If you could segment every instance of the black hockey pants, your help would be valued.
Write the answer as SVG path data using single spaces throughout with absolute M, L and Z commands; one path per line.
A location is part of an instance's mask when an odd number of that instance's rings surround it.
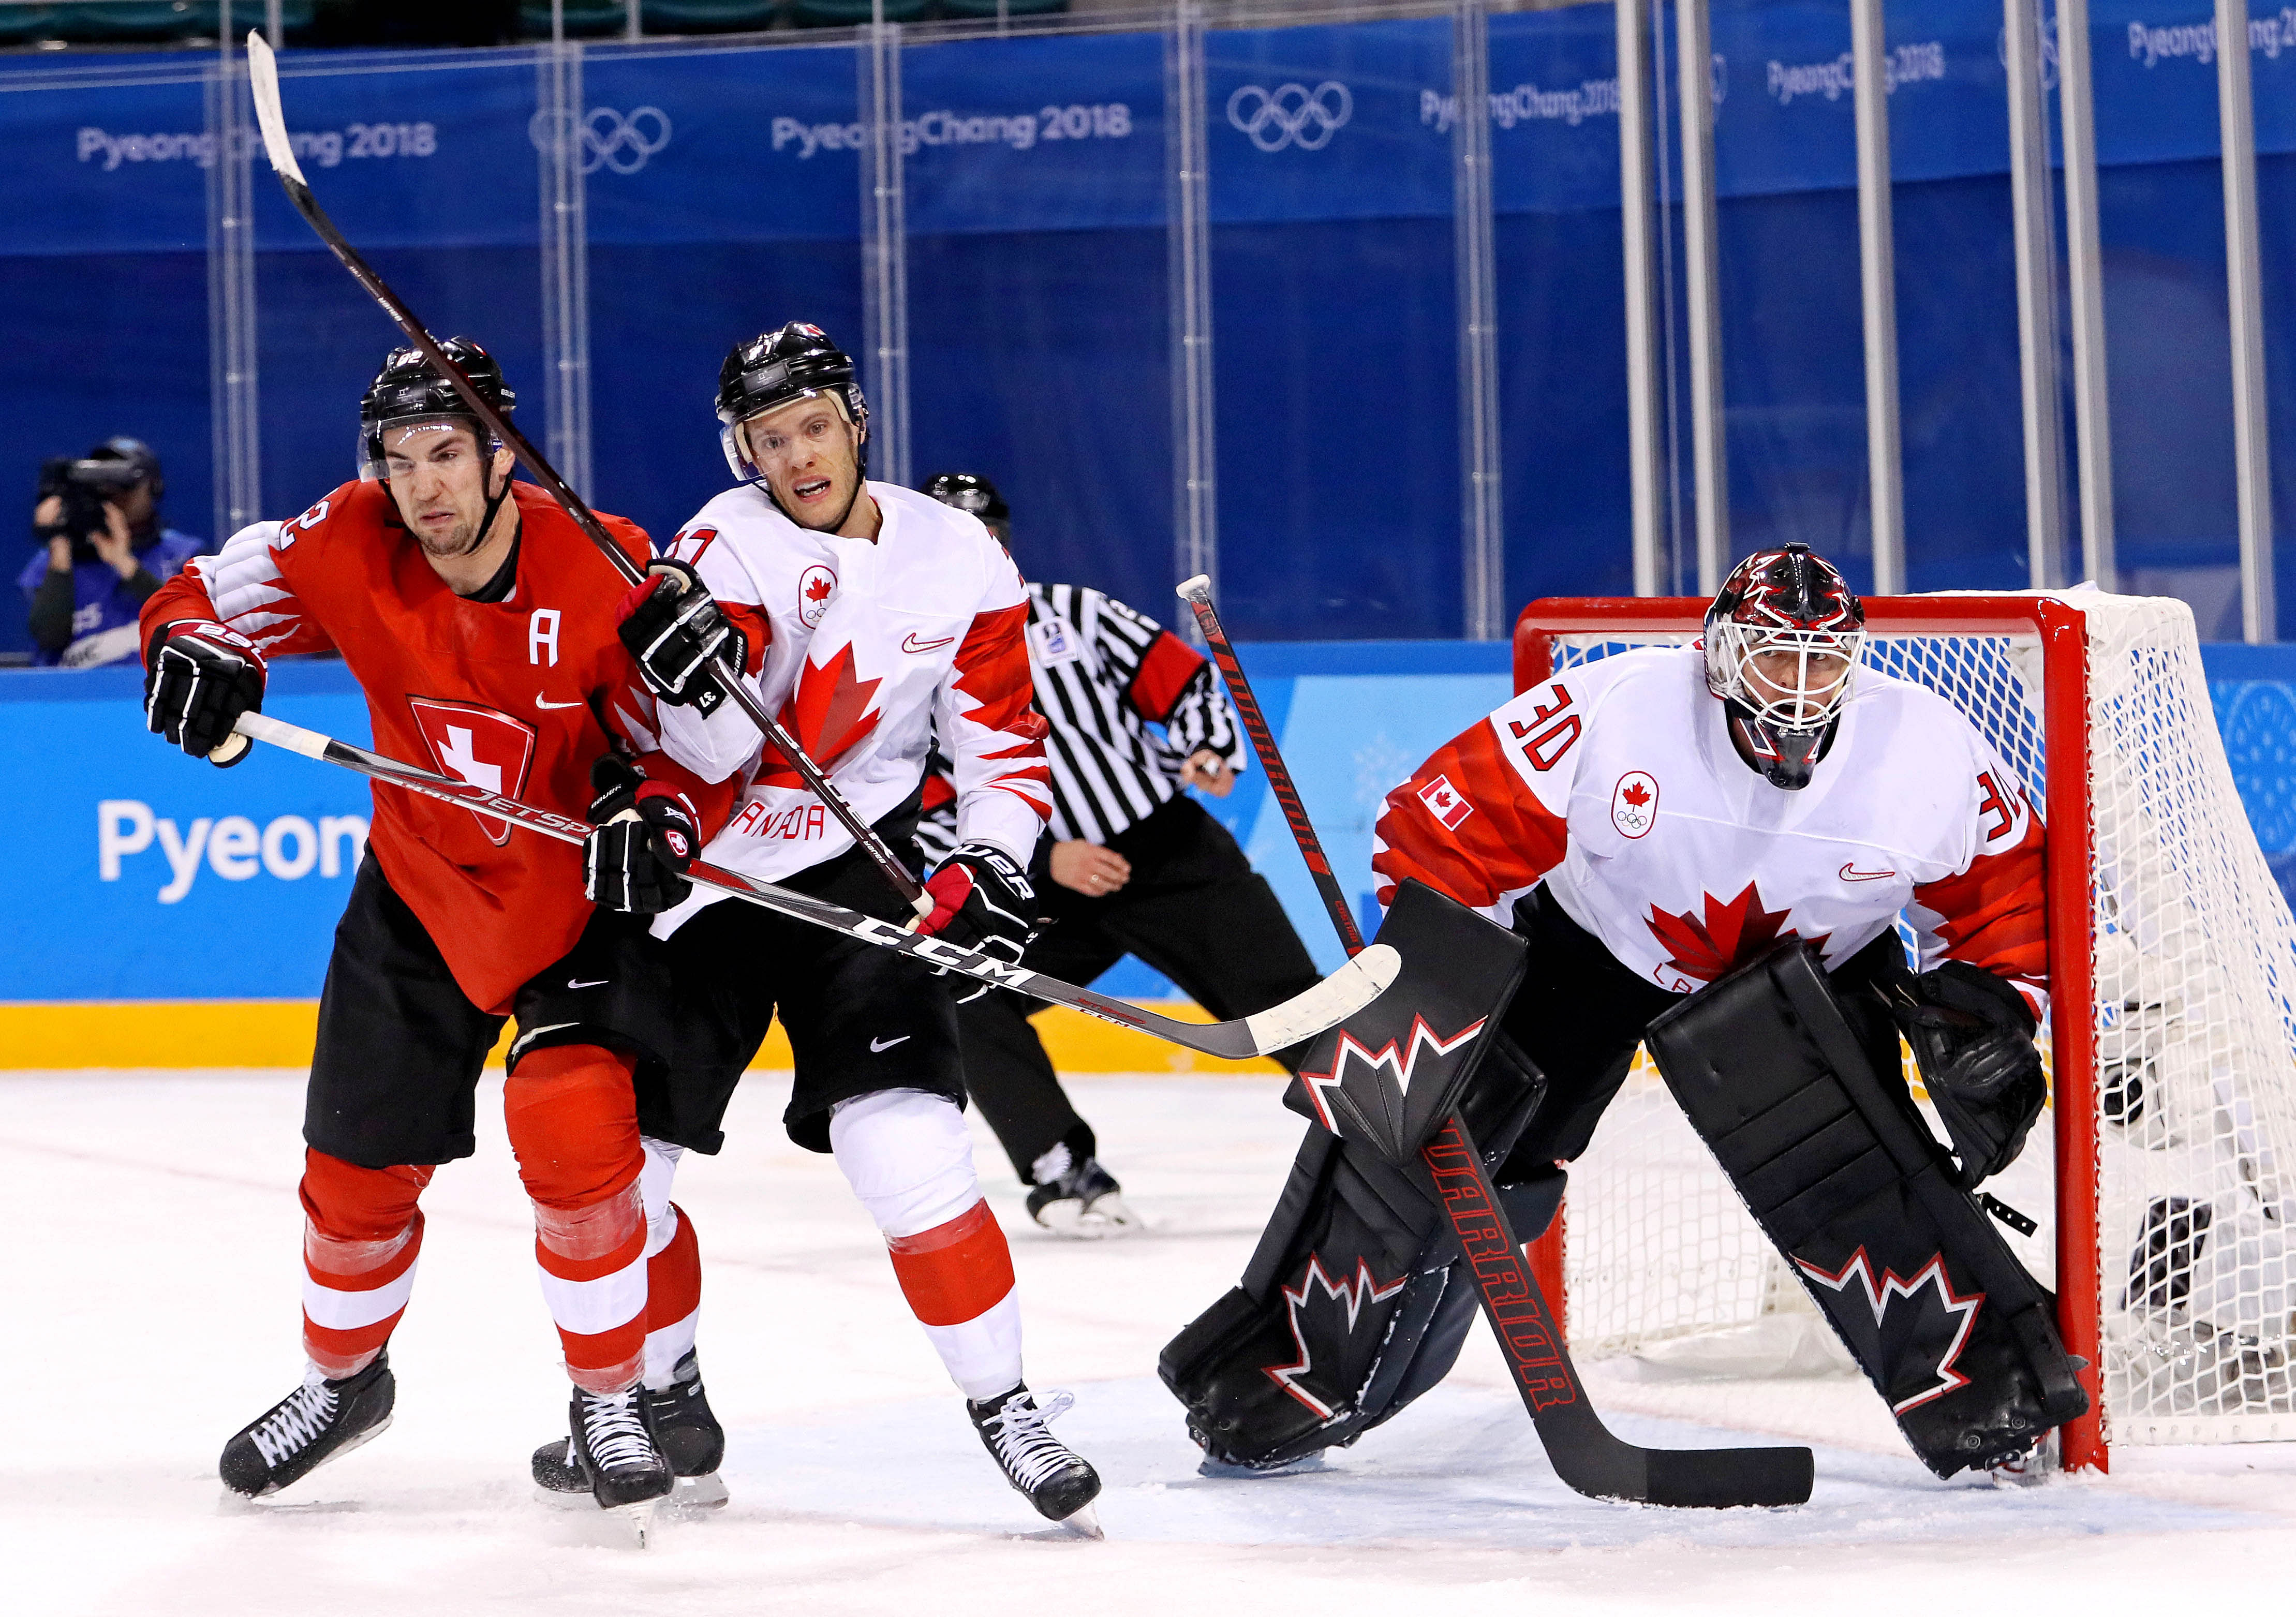
M 1250 866 L 1229 833 L 1191 798 L 1179 797 L 1108 841 L 1133 867 L 1127 885 L 1104 898 L 1091 898 L 1053 883 L 1040 864 L 1037 872 L 1040 913 L 1049 918 L 1021 961 L 1026 967 L 1078 984 L 1088 984 L 1129 953 L 1168 977 L 1214 1016 L 1224 1020 L 1256 1013 L 1312 987 L 1318 973 L 1273 891 Z M 959 1005 L 966 1088 L 1005 1149 L 1022 1184 L 1037 1183 L 1034 1164 L 1064 1144 L 1073 1162 L 1096 1153 L 1096 1137 L 1071 1104 L 1029 1018 L 1043 1003 L 1006 990 L 991 990 Z M 1305 1047 L 1277 1056 L 1294 1071 Z

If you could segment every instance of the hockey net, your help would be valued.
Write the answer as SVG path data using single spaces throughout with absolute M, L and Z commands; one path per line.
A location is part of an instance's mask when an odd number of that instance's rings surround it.
M 2048 825 L 2052 1105 L 2020 1162 L 1988 1187 L 2042 1221 L 2033 1236 L 2008 1239 L 2039 1280 L 2056 1288 L 2066 1346 L 2098 1368 L 2083 1376 L 2101 1407 L 2062 1434 L 2068 1465 L 2103 1465 L 2108 1445 L 2296 1439 L 2296 923 L 2243 814 L 2213 716 L 2191 615 L 2182 602 L 2083 591 L 1870 599 L 1867 665 L 1934 688 L 1963 710 L 2020 774 Z M 1779 1374 L 1816 1368 L 1836 1354 L 1808 1301 L 1646 1063 L 1641 1061 L 1571 1175 L 1566 1214 L 1536 1254 L 1562 1293 L 1574 1352 L 1689 1364 L 1703 1374 Z M 1696 640 L 1702 600 L 1535 601 L 1515 630 L 1516 688 L 1620 650 Z

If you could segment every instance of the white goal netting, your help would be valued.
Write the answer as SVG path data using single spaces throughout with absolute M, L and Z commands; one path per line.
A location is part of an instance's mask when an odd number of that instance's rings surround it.
M 1915 629 L 1876 603 L 1868 665 L 1940 691 L 1985 732 L 2043 805 L 2053 770 L 2086 770 L 2091 792 L 2088 825 L 2047 825 L 2049 838 L 2079 837 L 2087 848 L 2089 936 L 2052 939 L 2053 975 L 2062 990 L 2073 951 L 2086 952 L 2094 987 L 2087 1009 L 2095 1046 L 2093 1114 L 2063 1132 L 2072 1152 L 2094 1153 L 2096 1246 L 2057 1275 L 2057 1227 L 2087 1178 L 2076 1157 L 2053 1162 L 2054 1101 L 2019 1163 L 1987 1188 L 2043 1221 L 2034 1236 L 2009 1240 L 2037 1276 L 2097 1313 L 2108 1441 L 2145 1444 L 2296 1438 L 2296 923 L 2243 812 L 2212 713 L 2191 614 L 2181 602 L 2080 591 L 2057 597 L 2083 614 L 2089 686 L 2087 756 L 2051 757 L 2044 738 L 2046 681 L 2077 672 L 2071 639 L 2050 660 L 2030 623 L 1977 634 Z M 1569 1337 L 1582 1357 L 1627 1354 L 1718 1374 L 1820 1368 L 1841 1360 L 1808 1303 L 1648 1066 L 1641 1063 L 1570 1177 L 1565 1254 Z M 1558 619 L 1551 647 L 1557 671 L 1626 648 L 1694 638 L 1695 620 L 1668 632 L 1584 632 Z

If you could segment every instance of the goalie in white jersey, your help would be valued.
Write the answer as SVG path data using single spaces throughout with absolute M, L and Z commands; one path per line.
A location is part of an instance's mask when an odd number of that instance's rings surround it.
M 1087 1524 L 1098 1476 L 1045 1429 L 1064 1394 L 1038 1408 L 1022 1380 L 1019 1310 L 1009 1248 L 975 1181 L 949 980 L 911 958 L 820 932 L 685 881 L 697 840 L 711 862 L 899 923 L 915 919 L 880 872 L 719 686 L 711 660 L 729 650 L 749 686 L 896 854 L 921 871 L 914 834 L 935 728 L 953 759 L 960 844 L 926 885 L 937 906 L 919 930 L 1016 961 L 1027 942 L 1035 903 L 1025 873 L 1051 801 L 1023 634 L 1028 595 L 1012 561 L 977 518 L 895 485 L 865 480 L 867 410 L 850 361 L 818 327 L 794 324 L 736 346 L 722 367 L 718 402 L 727 459 L 742 482 L 707 504 L 625 602 L 620 633 L 660 699 L 662 750 L 726 793 L 693 812 L 650 781 L 591 839 L 591 896 L 603 906 L 655 913 L 680 989 L 682 1070 L 710 1115 L 680 1119 L 679 1139 L 716 1135 L 726 1100 L 778 1014 L 794 1049 L 795 1085 L 783 1123 L 799 1145 L 832 1153 L 886 1237 L 897 1278 L 1006 1477 L 1046 1517 Z
M 1583 665 L 1523 693 L 1437 752 L 1386 800 L 1372 858 L 1382 903 L 1409 876 L 1532 938 L 1533 964 L 1506 1023 L 1552 1086 L 1519 1152 L 1566 1160 L 1582 1152 L 1652 1014 L 1796 937 L 1809 942 L 1835 977 L 1862 982 L 1905 964 L 1894 930 L 1901 911 L 1915 932 L 1919 971 L 1956 978 L 1988 1024 L 1979 1066 L 2003 1093 L 1938 1097 L 1974 1181 L 2013 1159 L 2041 1099 L 2030 1035 L 2046 1004 L 2042 826 L 2020 780 L 1958 710 L 1928 689 L 1861 665 L 1864 608 L 1834 568 L 1800 544 L 1752 555 L 1734 571 L 1709 613 L 1701 646 L 1631 651 Z
M 1556 1214 L 1564 1178 L 1646 1040 L 1672 1094 L 1932 1470 L 2020 1465 L 2044 1432 L 2088 1407 L 2049 1317 L 2050 1300 L 2001 1241 L 1970 1192 L 2016 1156 L 2045 1097 L 2034 1033 L 2046 973 L 2042 825 L 2018 781 L 1958 712 L 1932 693 L 1861 666 L 1863 608 L 1834 568 L 1796 544 L 1742 563 L 1709 611 L 1702 646 L 1629 652 L 1571 669 L 1526 692 L 1441 749 L 1386 800 L 1372 859 L 1383 904 L 1412 878 L 1512 929 L 1528 945 L 1521 978 L 1456 1105 L 1483 1153 L 1515 1238 L 1534 1239 Z M 1285 1465 L 1390 1418 L 1447 1373 L 1476 1307 L 1452 1226 L 1415 1184 L 1356 1141 L 1312 1132 L 1242 1282 L 1167 1345 L 1159 1367 L 1212 1461 L 1259 1469 Z M 1899 1032 L 1912 1041 L 1959 1162 L 1930 1134 L 1900 1077 Z M 1456 1044 L 1465 1034 L 1416 1025 L 1406 1064 L 1423 1055 L 1422 1033 Z M 1301 1079 L 1331 1084 L 1351 1055 L 1343 1039 L 1326 1072 Z M 1910 965 L 1895 927 L 1904 914 L 1920 956 Z

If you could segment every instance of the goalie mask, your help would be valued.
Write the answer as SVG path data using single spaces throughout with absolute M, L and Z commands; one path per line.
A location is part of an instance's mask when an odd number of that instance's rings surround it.
M 716 401 L 723 451 L 734 475 L 771 495 L 764 473 L 750 458 L 742 423 L 805 398 L 827 397 L 855 429 L 857 479 L 865 480 L 868 412 L 852 359 L 817 325 L 792 321 L 780 329 L 736 344 L 722 364 Z
M 1780 790 L 1802 790 L 1832 741 L 1866 639 L 1864 606 L 1838 570 L 1800 543 L 1751 555 L 1731 573 L 1704 618 L 1703 641 L 1709 691 L 1724 702 L 1732 736 L 1757 771 Z

